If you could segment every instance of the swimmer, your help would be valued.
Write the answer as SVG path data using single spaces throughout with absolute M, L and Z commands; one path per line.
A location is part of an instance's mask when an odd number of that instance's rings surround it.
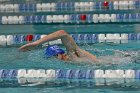
M 56 45 L 50 46 L 47 47 L 46 50 L 45 54 L 50 57 L 54 56 L 59 59 L 62 60 L 69 62 L 71 61 L 74 62 L 78 63 L 83 62 L 87 62 L 85 61 L 92 62 L 99 62 L 96 57 L 96 56 L 92 54 L 87 51 L 84 50 L 79 47 L 78 46 L 73 39 L 68 33 L 63 30 L 58 30 L 60 31 L 57 31 L 46 36 L 42 38 L 41 39 L 31 43 L 29 43 L 20 47 L 19 50 L 22 51 L 28 51 L 32 49 L 32 48 L 37 46 L 43 43 L 54 40 L 59 39 L 61 39 L 63 45 L 65 46 L 67 53 Z

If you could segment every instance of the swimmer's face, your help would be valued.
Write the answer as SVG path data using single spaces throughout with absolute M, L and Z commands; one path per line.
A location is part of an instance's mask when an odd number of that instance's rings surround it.
M 57 57 L 58 59 L 66 61 L 68 60 L 68 55 L 64 54 L 58 54 Z

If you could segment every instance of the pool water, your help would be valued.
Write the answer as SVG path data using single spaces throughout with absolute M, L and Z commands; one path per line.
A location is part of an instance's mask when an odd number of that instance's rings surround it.
M 17 47 L 6 47 L 0 48 L 0 57 L 1 55 L 0 61 L 1 65 L 0 68 L 3 69 L 19 69 L 23 68 L 30 69 L 34 68 L 37 69 L 75 69 L 140 69 L 140 47 L 140 41 L 136 41 L 132 40 L 134 41 L 130 41 L 127 43 L 122 44 L 104 43 L 86 44 L 79 45 L 79 47 L 90 52 L 91 53 L 97 56 L 98 59 L 102 60 L 101 64 L 97 64 L 93 63 L 94 64 L 88 64 L 88 62 L 84 62 L 80 64 L 76 64 L 73 62 L 70 63 L 59 60 L 55 58 L 46 58 L 44 54 L 44 48 L 39 47 L 36 49 L 31 51 L 23 52 L 19 52 L 18 49 L 21 46 Z M 127 56 L 125 58 L 123 53 L 121 52 L 129 54 L 131 56 Z M 60 46 L 64 49 L 65 49 L 64 46 Z
M 98 64 L 92 63 L 94 64 L 88 64 L 88 62 L 84 62 L 79 64 L 72 63 L 68 63 L 57 59 L 55 58 L 45 58 L 44 54 L 44 50 L 45 49 L 40 46 L 36 49 L 31 51 L 23 52 L 19 52 L 18 49 L 21 45 L 16 46 L 16 47 L 12 46 L 6 47 L 1 47 L 0 50 L 0 69 L 81 69 L 85 70 L 90 69 L 92 70 L 101 69 L 105 70 L 110 69 L 132 69 L 136 70 L 140 69 L 140 41 L 136 40 L 137 41 L 133 40 L 131 42 L 129 39 L 129 42 L 120 44 L 114 43 L 98 43 L 90 44 L 86 43 L 82 44 L 79 44 L 79 47 L 90 52 L 91 53 L 97 56 L 98 59 L 102 60 L 102 64 Z M 28 81 L 28 83 L 18 83 L 18 79 L 14 80 L 10 79 L 6 80 L 2 79 L 0 81 L 0 92 L 3 93 L 19 93 L 20 90 L 20 93 L 59 93 L 73 93 L 71 92 L 77 93 L 81 93 L 79 92 L 86 93 L 93 93 L 91 92 L 100 93 L 114 93 L 119 92 L 117 93 L 122 93 L 125 91 L 128 93 L 133 93 L 131 92 L 139 93 L 140 85 L 139 86 L 140 81 L 136 79 L 123 79 L 119 80 L 119 79 L 112 80 L 108 79 L 104 79 L 100 80 L 96 79 L 82 80 L 83 79 L 77 80 L 47 80 L 43 82 L 38 81 L 38 82 L 29 82 L 29 80 L 33 81 L 32 80 L 32 78 L 26 81 Z M 126 53 L 130 55 L 126 57 L 121 53 Z M 64 50 L 64 46 L 60 45 Z
M 124 93 L 124 91 L 128 93 L 139 93 L 140 87 L 140 83 L 139 85 L 140 81 L 138 80 L 129 80 L 129 83 L 128 81 L 124 83 L 117 83 L 119 80 L 116 82 L 109 82 L 111 83 L 106 82 L 106 84 L 102 84 L 102 85 L 95 84 L 95 81 L 93 80 L 88 80 L 90 81 L 86 80 L 87 81 L 81 80 L 70 81 L 58 80 L 60 81 L 50 82 L 45 82 L 45 84 L 41 84 L 39 85 L 33 86 L 33 84 L 26 84 L 22 85 L 14 84 L 13 85 L 10 83 L 2 83 L 0 84 L 1 88 L 1 93 L 19 93 L 20 90 L 20 93 L 74 93 L 72 92 L 77 93 L 81 93 L 79 92 L 86 93 L 95 93 L 93 92 L 98 93 Z
M 106 70 L 112 69 L 114 70 L 118 69 L 127 70 L 129 69 L 138 70 L 140 69 L 140 40 L 134 41 L 136 40 L 128 41 L 130 42 L 121 44 L 111 43 L 100 43 L 88 44 L 90 43 L 79 44 L 79 47 L 90 52 L 91 53 L 97 56 L 98 60 L 100 60 L 100 64 L 84 62 L 77 64 L 73 62 L 70 63 L 59 60 L 55 58 L 45 58 L 44 53 L 44 49 L 40 46 L 36 49 L 31 51 L 23 52 L 19 52 L 18 49 L 21 45 L 15 46 L 0 47 L 0 69 L 46 69 L 44 70 L 51 69 L 55 69 L 53 70 L 62 69 L 66 70 L 70 69 L 95 70 L 99 69 Z M 50 79 L 40 78 L 35 82 L 34 78 L 23 78 L 23 80 L 18 78 L 8 79 L 10 78 L 0 78 L 0 93 L 125 93 L 123 92 L 130 93 L 140 93 L 140 79 L 128 79 L 124 78 L 118 79 L 88 79 L 82 80 L 84 79 L 58 79 L 54 80 Z M 26 21 L 24 25 L 13 24 L 15 25 L 9 24 L 0 25 L 0 35 L 7 35 L 12 34 L 10 35 L 25 34 L 48 34 L 55 31 L 62 29 L 71 34 L 111 34 L 115 33 L 119 34 L 130 33 L 139 33 L 140 31 L 139 17 L 137 15 L 137 18 L 131 19 L 131 17 L 127 19 L 126 17 L 116 19 L 120 22 L 110 22 L 104 23 L 105 22 L 93 23 L 79 23 L 71 18 L 70 20 L 75 23 L 69 24 L 57 23 L 39 24 L 26 24 Z M 7 13 L 2 11 L 0 17 L 7 16 L 15 16 L 17 17 L 21 15 L 25 16 L 44 15 L 57 15 L 86 14 L 117 14 L 122 15 L 129 14 L 134 14 L 139 13 L 139 6 L 137 6 L 137 9 L 131 9 L 123 10 L 120 5 L 117 10 L 113 9 L 108 11 L 108 10 L 86 11 L 71 11 L 39 12 L 23 12 L 24 8 L 21 12 L 11 12 Z M 84 2 L 88 0 L 49 0 L 5 0 L 0 0 L 1 4 L 9 4 L 20 3 L 18 4 L 27 3 L 25 4 L 32 3 L 41 3 L 50 2 L 48 3 L 55 2 L 57 3 L 62 2 L 75 2 L 79 1 Z M 90 1 L 99 1 L 99 0 L 89 0 Z M 2 22 L 6 19 L 2 20 L 0 22 Z M 64 46 L 60 46 L 64 49 Z M 23 83 L 24 79 L 26 81 Z M 100 0 L 100 1 L 104 1 L 105 0 Z M 32 21 L 32 18 L 29 22 Z M 101 21 L 103 20 L 98 20 Z

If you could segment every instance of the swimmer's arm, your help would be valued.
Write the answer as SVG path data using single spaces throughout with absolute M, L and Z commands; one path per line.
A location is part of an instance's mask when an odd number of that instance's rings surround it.
M 28 50 L 32 49 L 31 48 L 43 43 L 54 40 L 59 39 L 63 40 L 62 41 L 62 42 L 69 52 L 70 49 L 73 49 L 77 47 L 77 46 L 73 39 L 72 40 L 72 36 L 71 38 L 69 34 L 67 34 L 64 30 L 60 30 L 58 31 L 57 31 L 46 36 L 34 42 L 30 43 L 27 44 L 22 46 L 23 47 L 18 48 L 21 50 L 25 50 L 23 49 Z M 72 46 L 72 48 L 70 48 L 69 44 L 73 45 Z M 28 49 L 29 48 L 31 49 Z
M 46 36 L 34 42 L 35 43 L 38 45 L 46 42 L 51 41 L 58 39 L 60 39 L 67 34 L 65 33 L 67 32 L 62 31 L 64 30 L 60 30 L 58 31 L 57 31 Z
M 71 51 L 74 50 L 75 52 L 75 49 L 79 48 L 73 39 L 68 33 L 63 30 L 58 30 L 60 31 L 57 31 L 46 36 L 42 38 L 41 39 L 34 42 L 35 43 L 38 45 L 46 42 L 58 39 L 61 39 L 62 42 L 66 48 L 67 51 Z

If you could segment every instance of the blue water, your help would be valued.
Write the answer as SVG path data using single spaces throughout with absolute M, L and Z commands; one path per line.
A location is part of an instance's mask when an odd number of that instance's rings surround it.
M 74 93 L 93 93 L 125 93 L 123 92 L 132 93 L 139 93 L 140 89 L 140 81 L 138 80 L 136 80 L 128 79 L 124 81 L 126 82 L 122 83 L 119 79 L 115 81 L 110 81 L 110 78 L 109 80 L 105 80 L 105 83 L 103 84 L 99 84 L 95 83 L 95 80 L 66 80 L 57 80 L 52 82 L 48 81 L 47 81 L 43 84 L 26 84 L 17 84 L 10 81 L 9 83 L 8 81 L 3 83 L 2 81 L 0 84 L 1 89 L 0 92 L 3 93 L 35 93 Z M 14 82 L 16 82 L 15 80 Z
M 94 64 L 89 64 L 86 62 L 84 62 L 80 64 L 66 63 L 63 61 L 53 58 L 46 59 L 44 56 L 44 48 L 39 47 L 35 50 L 30 51 L 26 52 L 19 52 L 18 49 L 21 46 L 19 45 L 15 47 L 1 47 L 0 50 L 0 69 L 89 69 L 93 70 L 98 69 L 133 69 L 135 70 L 140 69 L 140 41 L 135 41 L 133 40 L 123 44 L 107 43 L 83 44 L 79 44 L 79 47 L 90 52 L 91 53 L 97 56 L 97 58 L 101 60 L 102 58 L 103 62 L 101 64 L 97 64 L 93 63 Z M 124 79 L 118 80 L 117 78 L 115 81 L 111 81 L 106 79 L 103 79 L 104 82 L 97 84 L 95 79 L 85 80 L 73 80 L 75 81 L 69 80 L 62 80 L 46 81 L 43 83 L 36 83 L 38 84 L 31 83 L 19 84 L 17 80 L 14 81 L 10 80 L 6 80 L 0 79 L 0 92 L 3 93 L 19 93 L 20 90 L 20 93 L 73 93 L 71 92 L 77 93 L 81 93 L 79 92 L 86 93 L 93 93 L 91 92 L 100 93 L 124 93 L 122 92 L 133 93 L 131 92 L 139 93 L 140 85 L 140 81 L 135 79 L 131 80 L 125 80 L 125 78 L 123 82 L 119 82 Z M 120 52 L 127 53 L 131 56 L 125 57 L 123 56 L 125 55 L 120 54 Z M 64 49 L 65 49 L 64 46 L 60 46 Z
M 90 65 L 85 62 L 78 64 L 66 63 L 62 61 L 55 58 L 52 58 L 48 59 L 44 58 L 43 50 L 45 50 L 43 48 L 39 48 L 35 50 L 26 52 L 19 52 L 17 48 L 21 46 L 15 47 L 6 47 L 0 48 L 0 69 L 89 69 L 93 70 L 98 69 L 133 69 L 135 70 L 140 69 L 140 41 L 129 41 L 129 43 L 123 44 L 104 43 L 88 44 L 79 45 L 81 48 L 86 50 L 96 55 L 98 59 L 102 59 L 103 60 L 101 64 L 90 64 Z M 23 84 L 19 84 L 17 80 L 6 80 L 0 79 L 0 93 L 125 93 L 123 92 L 130 93 L 139 93 L 140 89 L 140 81 L 135 79 L 129 80 L 124 79 L 118 80 L 113 81 L 105 79 L 98 81 L 103 81 L 103 83 L 97 84 L 95 79 L 87 80 L 62 80 L 46 81 L 45 83 L 37 84 L 28 83 Z M 63 29 L 70 33 L 89 33 L 136 33 L 134 32 L 139 33 L 140 31 L 140 25 L 137 23 L 134 24 L 132 23 L 106 24 L 102 23 L 104 24 L 80 24 L 82 25 L 77 24 L 69 25 L 58 24 L 52 25 L 54 24 L 48 25 L 0 25 L 0 34 L 32 34 L 46 34 L 59 30 Z M 42 2 L 40 1 L 49 2 L 54 2 L 57 0 L 37 0 L 33 2 Z M 131 56 L 125 57 L 121 54 L 118 54 L 118 51 L 127 53 Z M 113 13 L 120 13 L 125 11 L 113 11 Z M 138 11 L 132 11 L 130 10 L 126 12 L 134 13 Z M 112 13 L 112 11 L 103 11 L 108 13 Z M 10 13 L 8 14 L 0 14 L 3 15 L 10 15 Z M 20 1 L 20 3 L 25 1 L 24 0 Z M 16 0 L 12 0 L 13 3 Z M 28 15 L 28 13 L 27 13 L 23 15 Z M 78 0 L 81 1 L 86 1 L 84 0 Z M 33 15 L 35 14 L 36 15 L 38 13 L 34 13 Z M 66 0 L 64 1 L 68 1 L 70 0 Z M 96 12 L 94 13 L 98 13 L 100 12 Z M 47 14 L 49 13 L 45 13 L 43 14 Z M 61 47 L 65 49 L 63 46 Z
M 1 65 L 0 68 L 3 69 L 3 68 L 8 69 L 19 69 L 23 68 L 30 69 L 34 68 L 37 69 L 43 68 L 41 69 L 101 69 L 140 69 L 140 61 L 139 57 L 140 53 L 139 48 L 140 50 L 140 41 L 129 41 L 128 43 L 122 44 L 104 43 L 86 44 L 79 45 L 80 47 L 81 48 L 88 51 L 93 54 L 97 56 L 98 59 L 103 60 L 101 64 L 98 64 L 98 65 L 94 63 L 92 64 L 88 64 L 88 62 L 84 62 L 80 64 L 69 63 L 59 60 L 55 58 L 45 58 L 44 53 L 44 48 L 38 48 L 35 50 L 30 51 L 26 52 L 20 52 L 18 51 L 18 47 L 6 47 L 0 48 L 0 57 L 1 55 L 0 61 Z M 128 54 L 131 56 L 126 57 L 121 53 L 119 52 L 123 52 Z M 60 46 L 64 49 L 65 49 L 64 46 Z

